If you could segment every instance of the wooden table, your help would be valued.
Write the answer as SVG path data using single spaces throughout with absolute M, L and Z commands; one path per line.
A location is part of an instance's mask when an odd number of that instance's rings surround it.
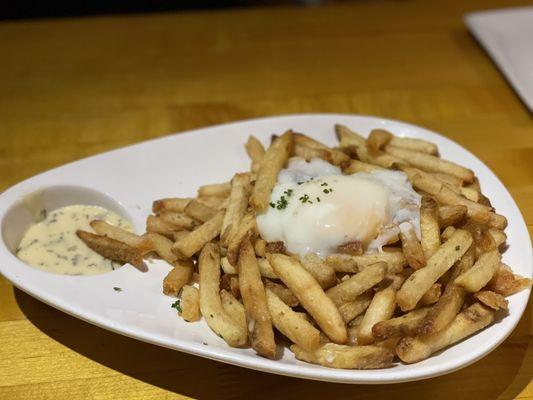
M 444 2 L 410 1 L 362 1 L 312 8 L 274 8 L 0 23 L 0 190 L 40 172 L 89 155 L 182 130 L 246 118 L 299 112 L 332 112 L 370 114 L 404 120 L 441 132 L 475 153 L 500 177 L 519 205 L 532 234 L 533 228 L 533 119 L 484 52 L 468 33 L 461 19 L 466 11 L 510 5 L 503 1 L 458 1 Z M 22 293 L 0 277 L 0 399 L 62 399 L 85 398 L 109 399 L 224 398 L 311 398 L 486 399 L 533 398 L 533 359 L 531 306 L 510 338 L 486 358 L 460 371 L 427 381 L 384 386 L 353 386 L 306 381 L 251 371 L 175 352 L 119 336 L 70 317 Z

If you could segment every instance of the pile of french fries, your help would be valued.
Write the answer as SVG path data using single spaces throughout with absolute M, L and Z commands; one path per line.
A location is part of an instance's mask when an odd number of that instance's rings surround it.
M 79 232 L 79 236 L 92 248 L 106 257 L 142 268 L 142 258 L 157 256 L 174 266 L 163 281 L 163 293 L 180 299 L 179 311 L 184 320 L 191 322 L 204 318 L 211 329 L 233 347 L 251 346 L 259 355 L 272 359 L 281 356 L 276 341 L 287 341 L 297 359 L 333 368 L 370 369 L 391 367 L 397 358 L 405 363 L 414 363 L 481 330 L 507 313 L 507 297 L 530 286 L 531 280 L 517 275 L 501 261 L 500 249 L 505 245 L 506 218 L 496 213 L 471 170 L 440 158 L 435 144 L 423 140 L 399 137 L 383 130 L 373 130 L 367 139 L 341 125 L 335 125 L 339 146 L 331 148 L 307 136 L 289 131 L 273 138 L 268 150 L 252 135 L 244 147 L 251 159 L 251 171 L 236 174 L 230 182 L 200 186 L 197 198 L 167 198 L 153 202 L 153 214 L 147 218 L 145 235 L 136 235 L 98 220 L 90 224 L 96 233 Z M 420 214 L 421 236 L 419 240 L 412 225 L 403 226 L 400 235 L 385 246 L 383 252 L 366 253 L 358 246 L 339 246 L 339 252 L 323 259 L 313 253 L 300 257 L 288 254 L 282 242 L 267 242 L 260 237 L 256 224 L 256 214 L 266 211 L 279 172 L 293 155 L 309 160 L 318 157 L 340 167 L 344 173 L 369 172 L 385 168 L 403 171 L 415 189 L 423 196 Z

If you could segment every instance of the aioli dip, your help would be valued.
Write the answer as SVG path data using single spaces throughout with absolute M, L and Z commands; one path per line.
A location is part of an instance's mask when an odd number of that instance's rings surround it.
M 89 248 L 76 235 L 77 229 L 95 233 L 90 225 L 91 221 L 99 219 L 129 231 L 133 230 L 130 223 L 115 213 L 97 206 L 73 205 L 54 210 L 46 215 L 43 220 L 31 226 L 25 233 L 17 250 L 17 257 L 33 267 L 50 272 L 69 275 L 93 275 L 105 273 L 121 267 L 121 265 L 103 257 Z

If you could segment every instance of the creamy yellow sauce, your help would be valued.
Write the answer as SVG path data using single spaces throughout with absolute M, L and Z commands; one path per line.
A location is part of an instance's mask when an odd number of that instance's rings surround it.
M 25 233 L 17 250 L 17 255 L 19 259 L 36 268 L 54 273 L 72 275 L 93 275 L 109 272 L 120 267 L 121 265 L 106 259 L 86 246 L 76 235 L 76 230 L 83 230 L 95 233 L 90 225 L 91 221 L 98 219 L 132 232 L 132 227 L 130 223 L 115 213 L 100 207 L 83 205 L 73 205 L 54 210 L 47 214 L 43 220 L 31 226 Z

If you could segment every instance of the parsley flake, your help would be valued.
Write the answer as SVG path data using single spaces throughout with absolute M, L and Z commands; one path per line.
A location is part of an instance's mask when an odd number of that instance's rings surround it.
M 180 314 L 182 311 L 181 304 L 181 300 L 179 299 L 177 299 L 171 306 L 171 308 L 175 308 Z
M 113 290 L 117 292 L 121 292 L 122 290 L 122 288 L 118 287 L 113 287 Z

